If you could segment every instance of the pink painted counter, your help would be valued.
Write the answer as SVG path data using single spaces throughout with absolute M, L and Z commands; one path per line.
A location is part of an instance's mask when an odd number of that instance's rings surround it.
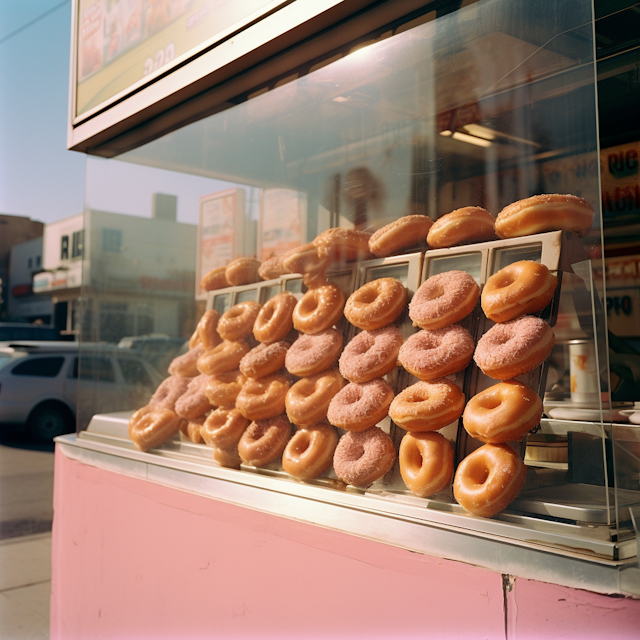
M 95 467 L 68 458 L 57 448 L 55 476 L 51 618 L 51 639 L 60 640 L 113 638 L 288 637 L 521 638 L 637 638 L 640 634 L 640 601 L 511 577 L 463 563 L 439 559 L 335 531 L 260 512 Z

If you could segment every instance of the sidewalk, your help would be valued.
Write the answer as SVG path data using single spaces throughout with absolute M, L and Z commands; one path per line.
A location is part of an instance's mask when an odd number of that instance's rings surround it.
M 0 541 L 0 637 L 4 640 L 49 639 L 49 618 L 51 575 L 51 532 L 36 535 L 13 538 Z

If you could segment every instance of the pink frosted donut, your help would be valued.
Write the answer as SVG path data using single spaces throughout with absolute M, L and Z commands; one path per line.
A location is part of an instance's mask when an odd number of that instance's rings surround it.
M 517 319 L 507 322 L 494 325 L 478 342 L 474 356 L 476 363 L 485 374 L 495 379 L 506 380 L 530 371 L 534 369 L 544 361 L 551 351 L 554 345 L 555 337 L 552 329 L 544 320 L 531 316 L 523 316 Z
M 201 374 L 196 365 L 198 358 L 204 354 L 205 350 L 204 346 L 200 343 L 186 353 L 173 359 L 168 368 L 169 374 L 179 376 L 191 378 Z
M 186 392 L 190 379 L 179 376 L 170 376 L 163 381 L 158 387 L 149 402 L 149 406 L 157 408 L 166 408 L 175 411 L 175 406 L 177 399 Z
M 396 452 L 390 437 L 376 426 L 363 431 L 346 433 L 339 441 L 334 454 L 333 465 L 337 476 L 346 483 L 359 487 L 366 487 L 386 474 L 392 467 L 396 458 Z
M 336 361 L 342 350 L 343 344 L 343 333 L 336 329 L 330 328 L 315 334 L 300 334 L 296 340 L 286 353 L 285 364 L 286 369 L 292 374 L 299 377 L 308 377 L 329 369 Z
M 179 417 L 190 420 L 197 418 L 203 415 L 212 408 L 208 398 L 205 393 L 206 388 L 210 380 L 209 376 L 203 374 L 191 379 L 189 383 L 186 392 L 175 402 L 175 412 Z
M 384 376 L 396 367 L 398 354 L 402 344 L 402 337 L 398 328 L 393 325 L 371 331 L 362 331 L 350 341 L 340 357 L 339 364 L 340 374 L 351 382 L 366 382 Z
M 276 372 L 284 366 L 285 362 L 285 357 L 290 346 L 288 342 L 283 341 L 280 341 L 268 344 L 260 344 L 244 355 L 240 361 L 239 368 L 241 373 L 249 378 L 256 379 L 263 378 Z
M 375 425 L 388 415 L 388 410 L 394 396 L 392 389 L 382 378 L 363 383 L 349 383 L 333 397 L 329 405 L 327 416 L 330 422 L 335 426 L 351 431 L 363 431 Z
M 400 348 L 398 361 L 408 372 L 424 381 L 431 381 L 460 371 L 467 367 L 472 358 L 475 346 L 473 339 L 467 330 L 457 325 L 434 330 L 422 330 L 412 335 Z
M 480 294 L 479 287 L 472 276 L 463 271 L 449 271 L 430 277 L 418 288 L 409 305 L 409 315 L 414 324 L 423 329 L 438 329 L 452 324 L 462 319 L 472 311 L 476 305 Z

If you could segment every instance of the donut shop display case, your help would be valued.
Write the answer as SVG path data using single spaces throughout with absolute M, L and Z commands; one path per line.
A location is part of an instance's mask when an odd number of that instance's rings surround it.
M 280 455 L 258 467 L 242 454 L 217 463 L 211 445 L 174 427 L 152 447 L 136 445 L 128 435 L 132 411 L 95 415 L 86 430 L 56 439 L 59 451 L 78 462 L 245 508 L 496 572 L 603 593 L 640 595 L 639 545 L 640 535 L 640 431 L 628 419 L 634 403 L 611 402 L 600 205 L 596 80 L 591 2 L 481 0 L 450 8 L 448 3 L 427 3 L 302 66 L 284 71 L 220 106 L 211 105 L 210 114 L 109 160 L 87 158 L 87 204 L 96 209 L 108 175 L 111 188 L 126 192 L 138 173 L 183 186 L 189 202 L 204 201 L 212 190 L 237 189 L 245 193 L 233 233 L 244 234 L 244 241 L 215 240 L 234 247 L 223 263 L 240 258 L 290 257 L 310 242 L 321 259 L 323 233 L 340 227 L 360 239 L 406 216 L 425 216 L 434 222 L 464 207 L 481 207 L 495 217 L 508 206 L 540 194 L 571 194 L 593 221 L 580 230 L 563 212 L 547 214 L 540 226 L 520 232 L 474 237 L 463 230 L 462 239 L 439 249 L 415 233 L 384 258 L 344 244 L 328 247 L 318 282 L 296 271 L 239 285 L 200 289 L 204 250 L 202 211 L 178 214 L 200 226 L 194 282 L 199 309 L 184 327 L 185 355 L 204 343 L 199 317 L 221 317 L 248 300 L 263 306 L 281 294 L 292 293 L 299 303 L 324 285 L 338 287 L 347 302 L 366 285 L 388 278 L 400 283 L 407 293 L 407 302 L 391 323 L 404 341 L 427 328 L 415 320 L 412 304 L 429 279 L 462 272 L 478 291 L 470 312 L 452 322 L 467 331 L 476 347 L 495 325 L 498 329 L 512 321 L 488 319 L 482 298 L 490 278 L 521 261 L 542 265 L 557 285 L 542 306 L 526 313 L 554 333 L 554 347 L 524 373 L 491 377 L 473 360 L 444 379 L 464 395 L 464 403 L 511 377 L 530 389 L 542 413 L 521 438 L 481 441 L 467 432 L 461 415 L 438 429 L 404 429 L 387 414 L 374 425 L 393 446 L 392 464 L 368 483 L 352 483 L 331 464 L 316 477 L 304 481 L 286 472 Z M 508 449 L 517 461 L 518 491 L 487 517 L 462 507 L 454 490 L 459 466 L 481 447 Z M 409 490 L 400 463 L 402 441 L 414 431 L 438 433 L 452 453 L 452 477 L 433 493 Z M 396 400 L 405 389 L 425 382 L 399 364 L 380 378 Z M 365 330 L 342 317 L 334 324 L 346 347 Z M 486 483 L 490 471 L 485 468 L 472 477 L 476 486 Z M 333 422 L 339 440 L 361 431 L 340 428 Z M 82 340 L 100 340 L 85 322 Z M 440 296 L 453 292 L 457 285 L 446 278 Z

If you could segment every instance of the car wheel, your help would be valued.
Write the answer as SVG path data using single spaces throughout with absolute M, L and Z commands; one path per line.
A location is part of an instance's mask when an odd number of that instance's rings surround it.
M 73 422 L 69 411 L 62 406 L 51 404 L 44 404 L 37 407 L 32 413 L 28 422 L 28 430 L 31 436 L 38 441 L 49 442 L 55 437 L 73 431 Z

